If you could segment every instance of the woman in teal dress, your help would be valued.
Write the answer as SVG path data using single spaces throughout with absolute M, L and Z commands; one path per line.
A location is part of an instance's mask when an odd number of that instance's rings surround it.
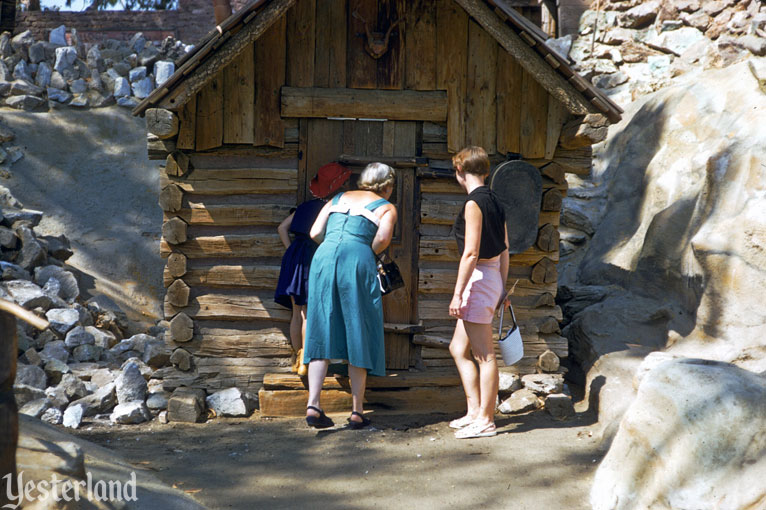
M 330 359 L 348 360 L 352 392 L 352 414 L 348 420 L 350 428 L 361 428 L 371 423 L 363 415 L 363 401 L 367 374 L 385 376 L 384 335 L 381 293 L 378 281 L 375 256 L 387 248 L 391 240 L 397 220 L 396 208 L 387 201 L 393 191 L 395 176 L 393 169 L 383 163 L 370 163 L 359 177 L 358 190 L 341 193 L 323 207 L 311 230 L 311 237 L 320 244 L 313 258 L 309 275 L 309 294 L 304 354 L 304 362 L 309 364 L 309 396 L 306 420 L 309 425 L 316 428 L 333 426 L 332 420 L 325 415 L 319 405 L 319 397 Z

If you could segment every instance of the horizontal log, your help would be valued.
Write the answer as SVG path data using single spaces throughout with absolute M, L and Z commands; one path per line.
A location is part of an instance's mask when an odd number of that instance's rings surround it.
M 272 265 L 233 265 L 211 264 L 209 265 L 196 265 L 187 269 L 183 279 L 191 286 L 202 286 L 218 288 L 233 287 L 246 287 L 256 289 L 275 289 L 279 276 L 280 266 Z M 166 285 L 172 284 L 172 276 L 166 268 L 163 278 Z
M 425 158 L 409 157 L 383 156 L 362 156 L 345 154 L 341 154 L 338 158 L 338 162 L 351 166 L 365 166 L 374 162 L 378 162 L 386 164 L 395 168 L 412 168 L 416 167 L 427 166 L 427 161 Z
M 150 134 L 147 138 L 147 151 L 149 160 L 166 160 L 167 156 L 177 150 L 176 141 L 175 139 L 168 139 L 164 140 L 159 138 L 156 135 Z
M 576 149 L 584 147 L 588 147 L 604 140 L 608 133 L 609 121 L 605 116 L 598 114 L 589 114 L 589 115 L 577 117 L 564 125 L 559 140 L 560 146 L 565 149 Z
M 419 318 L 423 320 L 444 319 L 449 319 L 448 311 L 451 295 L 444 295 L 439 297 L 423 296 L 418 300 L 418 304 Z M 552 307 L 534 308 L 528 308 L 519 306 L 515 306 L 514 311 L 517 318 L 520 321 L 528 319 L 553 317 L 560 322 L 563 318 L 561 308 L 557 306 Z
M 434 224 L 452 225 L 458 215 L 464 204 L 464 200 L 451 200 L 435 199 L 427 196 L 423 196 L 421 202 L 421 223 Z M 558 226 L 560 221 L 560 215 L 559 211 L 540 211 L 538 225 L 541 226 L 548 223 Z
M 426 294 L 452 294 L 456 280 L 457 274 L 457 264 L 454 269 L 450 269 L 421 267 L 419 274 L 419 292 Z M 537 297 L 543 294 L 550 294 L 555 296 L 556 292 L 556 284 L 535 283 L 530 280 L 518 278 L 510 274 L 505 285 L 508 290 L 513 289 L 513 299 L 518 298 Z
M 268 366 L 235 367 L 233 371 L 224 366 L 223 370 L 214 367 L 202 374 L 196 371 L 184 372 L 172 367 L 161 369 L 163 388 L 167 391 L 171 391 L 181 386 L 204 389 L 211 393 L 223 389 L 234 387 L 256 394 L 262 386 L 262 380 L 266 373 L 283 372 L 289 372 L 290 368 L 288 364 L 289 359 L 273 358 L 272 364 Z M 195 363 L 200 360 L 216 358 L 195 358 Z
M 273 292 L 262 292 L 254 294 L 221 294 L 215 293 L 199 295 L 190 299 L 187 307 L 176 307 L 169 303 L 165 302 L 165 316 L 170 317 L 179 312 L 183 312 L 193 319 L 240 320 L 267 319 L 279 322 L 289 321 L 291 317 L 290 311 L 274 302 L 273 297 Z
M 454 237 L 444 237 L 422 236 L 420 240 L 420 259 L 424 261 L 459 261 L 459 255 L 457 244 Z M 552 252 L 545 252 L 534 246 L 519 254 L 510 255 L 510 264 L 517 266 L 532 266 L 545 257 L 558 261 L 559 256 L 558 251 Z
M 455 200 L 465 200 L 466 194 L 455 180 L 453 175 L 432 178 L 423 178 L 420 182 L 420 189 L 424 199 L 429 198 L 425 195 L 429 193 L 448 194 L 452 194 L 456 195 Z M 562 196 L 566 196 L 566 192 L 567 186 L 565 181 L 557 183 L 547 178 L 542 178 L 542 187 L 544 191 L 550 189 L 558 189 Z
M 370 389 L 382 389 L 421 387 L 439 387 L 460 386 L 459 376 L 453 372 L 390 372 L 383 376 L 368 376 L 366 386 Z M 264 388 L 269 390 L 290 389 L 306 389 L 305 379 L 293 374 L 267 374 L 263 379 Z M 322 388 L 327 389 L 345 390 L 350 389 L 350 382 L 348 377 L 336 376 L 325 377 Z
M 370 90 L 336 88 L 306 88 L 282 87 L 281 117 L 304 117 L 323 118 L 332 117 L 355 118 L 383 118 L 389 120 L 436 121 L 445 121 L 447 117 L 447 91 L 381 90 L 368 89 Z
M 183 243 L 172 247 L 163 239 L 160 245 L 161 256 L 166 257 L 173 252 L 180 252 L 189 258 L 222 257 L 234 258 L 241 257 L 280 257 L 284 254 L 285 248 L 277 234 L 239 235 L 203 236 L 190 239 Z
M 191 194 L 218 195 L 241 194 L 272 194 L 295 193 L 297 189 L 297 169 L 250 168 L 246 169 L 232 169 L 210 170 L 195 169 L 195 171 L 184 179 L 172 179 L 174 183 L 186 193 Z
M 196 356 L 209 357 L 237 358 L 278 357 L 289 357 L 292 352 L 290 341 L 286 332 L 287 328 L 281 329 L 277 327 L 257 328 L 251 323 L 253 329 L 249 331 L 231 331 L 231 334 L 215 334 L 202 331 L 197 334 L 187 343 L 183 344 L 183 348 Z
M 278 226 L 290 213 L 291 205 L 275 204 L 208 205 L 190 202 L 190 208 L 182 208 L 176 214 L 190 225 L 201 226 L 209 225 L 224 226 Z

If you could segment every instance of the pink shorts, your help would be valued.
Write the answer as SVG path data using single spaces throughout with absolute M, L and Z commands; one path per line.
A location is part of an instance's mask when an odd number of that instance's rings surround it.
M 463 305 L 461 309 L 462 313 L 462 320 L 482 324 L 491 324 L 496 307 L 504 291 L 505 286 L 500 273 L 500 256 L 479 261 L 476 266 L 462 295 Z

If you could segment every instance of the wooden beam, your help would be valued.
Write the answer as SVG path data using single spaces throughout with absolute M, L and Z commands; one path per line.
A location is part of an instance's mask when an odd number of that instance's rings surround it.
M 512 55 L 516 58 L 520 65 L 530 73 L 546 90 L 563 104 L 572 114 L 581 115 L 589 113 L 601 113 L 580 94 L 574 88 L 566 79 L 548 65 L 539 54 L 526 43 L 490 9 L 486 5 L 483 0 L 454 0 L 460 5 Z
M 246 46 L 250 45 L 286 13 L 289 8 L 293 6 L 296 0 L 273 0 L 261 10 L 251 22 L 246 24 L 237 32 L 223 42 L 215 54 L 215 58 L 208 58 L 201 63 L 172 91 L 161 101 L 160 106 L 167 109 L 177 111 L 199 91 L 219 72 L 235 59 Z
M 238 235 L 233 234 L 217 236 L 198 236 L 174 247 L 170 246 L 170 240 L 162 239 L 160 246 L 161 257 L 167 257 L 173 252 L 179 252 L 191 259 L 213 257 L 235 258 L 246 257 L 281 257 L 284 253 L 285 249 L 277 234 L 244 234 Z
M 16 376 L 16 366 L 18 354 L 17 341 L 17 326 L 14 316 L 0 308 L 0 430 L 2 430 L 0 437 L 0 505 L 11 505 L 15 502 L 9 500 L 6 495 L 17 494 L 19 489 L 16 485 L 16 452 L 18 440 L 18 410 L 13 391 L 13 387 Z
M 272 25 L 255 44 L 255 60 L 257 68 L 255 75 L 255 110 L 257 118 L 254 124 L 253 144 L 257 146 L 270 146 L 284 149 L 284 122 L 280 114 L 280 88 L 285 84 L 286 60 L 286 18 L 283 17 Z
M 321 118 L 334 117 L 357 118 L 384 118 L 390 120 L 418 120 L 438 122 L 447 120 L 447 94 L 443 91 L 383 90 L 370 90 L 335 88 L 306 88 L 282 87 L 282 117 L 306 117 Z
M 419 387 L 439 387 L 460 386 L 460 378 L 456 372 L 401 372 L 397 371 L 388 373 L 384 376 L 368 376 L 366 387 L 373 389 L 385 389 Z M 265 375 L 263 380 L 264 388 L 269 390 L 288 389 L 307 389 L 304 379 L 295 374 L 276 373 Z M 348 377 L 336 376 L 329 376 L 324 379 L 322 389 L 335 389 L 339 390 L 350 389 L 350 382 Z
M 174 317 L 170 322 L 170 337 L 173 342 L 180 343 L 185 343 L 192 339 L 193 335 L 194 324 L 191 318 L 187 317 L 189 316 L 182 312 Z
M 179 132 L 179 120 L 175 113 L 166 109 L 156 108 L 151 108 L 146 110 L 146 117 L 147 130 L 161 139 L 166 139 L 174 137 Z

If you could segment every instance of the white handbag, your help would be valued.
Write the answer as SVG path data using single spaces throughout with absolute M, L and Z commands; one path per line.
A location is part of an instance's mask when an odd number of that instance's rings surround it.
M 519 328 L 511 305 L 509 305 L 513 322 L 513 326 L 508 329 L 507 333 L 503 336 L 503 317 L 505 306 L 502 306 L 499 327 L 499 346 L 505 366 L 510 366 L 516 363 L 522 359 L 524 355 L 523 343 Z

